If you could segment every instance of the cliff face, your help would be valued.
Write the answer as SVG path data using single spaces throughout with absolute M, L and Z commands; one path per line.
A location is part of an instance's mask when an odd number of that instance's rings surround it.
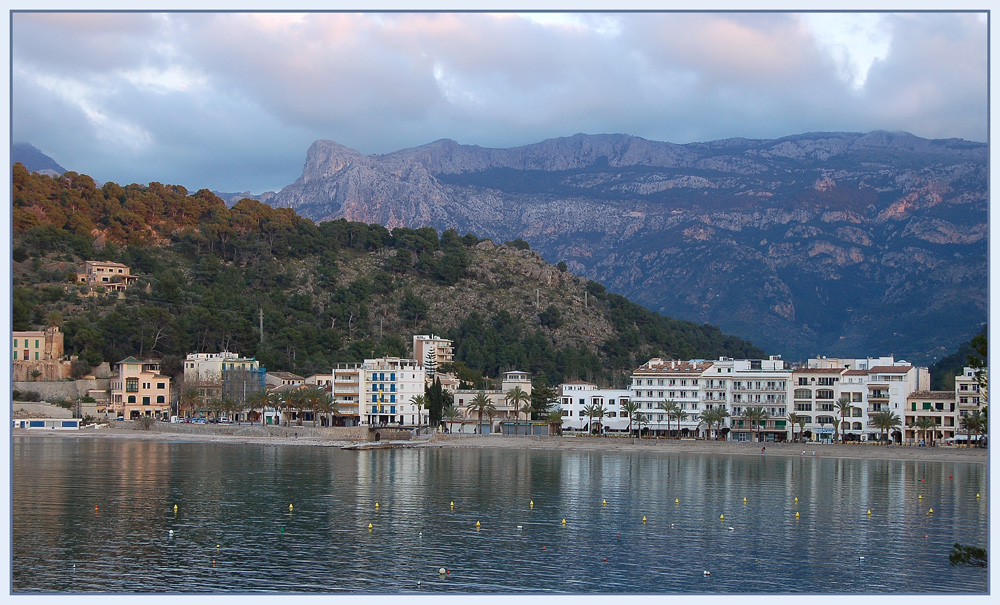
M 330 141 L 317 141 L 309 150 L 302 177 L 280 192 L 261 196 L 270 205 L 294 207 L 299 214 L 317 220 L 340 218 L 395 226 L 451 228 L 502 241 L 523 237 L 550 262 L 566 261 L 573 271 L 666 315 L 715 324 L 772 352 L 795 358 L 818 354 L 866 355 L 891 354 L 925 364 L 968 339 L 987 318 L 987 146 L 959 140 L 927 140 L 903 133 L 809 133 L 769 141 L 736 139 L 678 146 L 621 135 L 575 136 L 512 149 L 487 149 L 444 141 L 380 156 L 366 156 Z

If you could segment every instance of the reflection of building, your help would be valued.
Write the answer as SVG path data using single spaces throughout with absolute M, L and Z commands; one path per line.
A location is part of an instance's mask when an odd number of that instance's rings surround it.
M 117 364 L 117 375 L 111 379 L 111 410 L 117 415 L 133 421 L 143 415 L 158 418 L 168 417 L 170 413 L 170 378 L 159 373 L 160 363 L 157 359 L 141 361 L 129 356 Z
M 110 290 L 123 291 L 139 278 L 130 274 L 130 267 L 123 264 L 104 261 L 85 261 L 85 272 L 77 274 L 77 281 L 93 287 L 102 286 Z

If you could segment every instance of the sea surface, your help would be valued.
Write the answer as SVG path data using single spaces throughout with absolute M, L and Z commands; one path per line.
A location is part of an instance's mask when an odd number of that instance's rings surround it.
M 989 589 L 986 569 L 950 566 L 948 556 L 954 542 L 986 547 L 988 522 L 987 466 L 980 464 L 800 457 L 481 449 L 410 449 L 350 451 L 324 447 L 13 437 L 12 442 L 12 589 L 14 593 L 656 593 L 660 594 L 751 593 L 985 593 Z

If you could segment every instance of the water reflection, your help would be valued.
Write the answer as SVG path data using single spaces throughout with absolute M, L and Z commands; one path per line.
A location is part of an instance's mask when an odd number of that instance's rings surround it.
M 952 543 L 986 544 L 986 465 L 767 456 L 674 455 L 647 453 L 498 450 L 385 450 L 350 452 L 329 448 L 18 437 L 13 439 L 13 587 L 16 592 L 519 592 L 768 593 L 811 592 L 985 592 L 986 570 L 951 568 L 946 558 Z

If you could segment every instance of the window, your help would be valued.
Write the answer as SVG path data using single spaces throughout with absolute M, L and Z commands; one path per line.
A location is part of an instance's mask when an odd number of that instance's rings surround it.
M 150 405 L 150 397 L 146 396 L 145 395 L 142 399 L 142 404 L 145 405 Z
M 13 341 L 13 347 L 16 348 L 18 347 L 18 339 L 15 338 Z
M 159 404 L 163 404 L 165 403 L 165 399 L 164 396 L 160 395 L 157 397 L 156 403 Z
M 39 348 L 39 340 L 36 339 L 35 342 L 34 346 L 35 348 Z
M 37 351 L 35 351 L 34 355 L 34 359 L 37 360 L 39 360 L 39 352 Z
M 157 389 L 165 389 L 165 384 L 167 383 L 162 382 L 158 382 L 157 385 Z
M 18 359 L 17 354 L 17 350 L 13 351 L 13 359 L 16 360 Z M 16 340 L 15 342 L 15 347 L 16 345 Z
M 922 407 L 922 409 L 927 410 L 931 410 L 932 408 L 932 404 L 929 402 L 923 402 Z
M 129 395 L 127 398 L 127 403 L 133 404 L 136 403 L 136 396 L 134 395 Z
M 811 399 L 812 394 L 809 389 L 796 389 L 794 392 L 794 399 Z
M 125 383 L 126 381 L 126 392 L 138 392 L 139 388 L 139 383 L 137 377 L 127 377 Z
M 818 390 L 816 395 L 817 399 L 834 399 L 834 391 L 827 389 Z

